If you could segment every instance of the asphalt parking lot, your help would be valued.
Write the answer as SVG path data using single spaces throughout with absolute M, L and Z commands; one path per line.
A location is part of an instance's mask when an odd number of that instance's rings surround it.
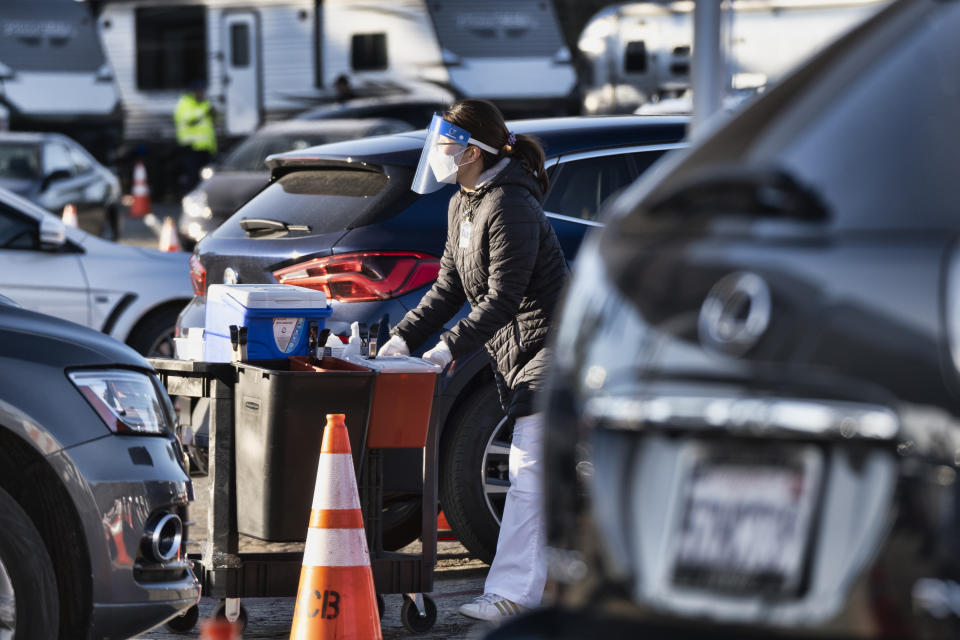
M 125 216 L 122 223 L 120 243 L 145 248 L 157 248 L 159 243 L 159 227 L 166 217 L 171 217 L 176 224 L 180 211 L 180 204 L 163 202 L 153 204 L 153 218 L 134 218 L 129 215 L 128 210 L 124 208 Z M 152 222 L 156 227 L 152 227 L 147 222 Z

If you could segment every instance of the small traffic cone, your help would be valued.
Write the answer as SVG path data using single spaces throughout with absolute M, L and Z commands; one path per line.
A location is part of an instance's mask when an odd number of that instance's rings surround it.
M 150 200 L 150 196 L 145 167 L 142 161 L 138 161 L 135 166 L 133 177 L 133 182 L 132 191 L 133 201 L 130 210 L 130 216 L 137 218 L 143 217 L 146 214 L 152 212 L 152 205 Z
M 343 414 L 330 414 L 327 418 L 319 460 L 317 477 L 290 639 L 295 640 L 343 639 L 378 640 L 382 638 L 379 620 L 379 614 L 359 500 L 349 439 Z
M 230 622 L 224 619 L 215 618 L 204 622 L 201 626 L 201 631 L 200 640 L 238 640 L 240 636 L 238 625 Z
M 62 213 L 62 220 L 65 225 L 76 228 L 78 224 L 77 208 L 72 204 L 68 204 L 64 206 Z
M 160 251 L 169 252 L 181 251 L 179 239 L 173 218 L 167 215 L 161 228 L 158 247 Z
M 442 510 L 438 513 L 437 522 L 437 534 L 438 532 L 437 541 L 455 541 L 457 538 L 453 533 L 444 512 Z

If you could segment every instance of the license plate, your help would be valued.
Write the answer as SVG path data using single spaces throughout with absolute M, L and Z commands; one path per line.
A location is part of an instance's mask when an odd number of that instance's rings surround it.
M 786 454 L 753 451 L 726 452 L 701 450 L 694 453 L 682 495 L 683 501 L 673 546 L 672 581 L 675 587 L 703 589 L 737 595 L 759 594 L 786 595 L 796 592 L 801 584 L 811 524 L 821 476 L 821 455 L 814 447 L 805 447 Z

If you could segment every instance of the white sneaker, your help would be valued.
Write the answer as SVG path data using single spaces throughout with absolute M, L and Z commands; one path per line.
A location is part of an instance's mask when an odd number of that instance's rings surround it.
M 460 606 L 459 613 L 467 617 L 488 621 L 496 621 L 516 615 L 528 609 L 499 595 L 489 593 L 478 596 L 473 602 Z

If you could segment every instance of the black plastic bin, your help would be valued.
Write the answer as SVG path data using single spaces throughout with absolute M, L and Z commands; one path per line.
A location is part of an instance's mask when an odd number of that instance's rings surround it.
M 238 377 L 235 392 L 235 435 L 237 522 L 237 532 L 267 541 L 282 542 L 304 541 L 313 497 L 318 461 L 327 414 L 345 413 L 356 470 L 359 479 L 365 450 L 367 428 L 376 372 L 338 360 L 324 358 L 322 370 L 296 370 L 308 368 L 293 360 L 264 360 L 236 364 Z

